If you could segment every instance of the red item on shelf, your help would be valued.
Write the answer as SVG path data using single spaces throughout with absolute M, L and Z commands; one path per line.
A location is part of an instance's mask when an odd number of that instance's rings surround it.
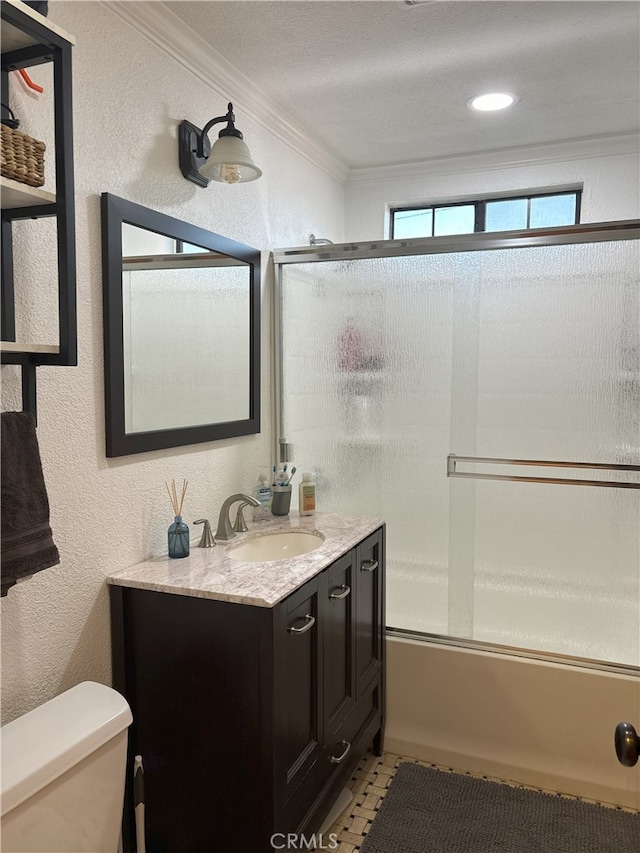
M 340 335 L 339 340 L 339 366 L 341 370 L 349 371 L 353 371 L 362 369 L 365 359 L 365 343 L 363 334 L 352 321 L 348 321 Z

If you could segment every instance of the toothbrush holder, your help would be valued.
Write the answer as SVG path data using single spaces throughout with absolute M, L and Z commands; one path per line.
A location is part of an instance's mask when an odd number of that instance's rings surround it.
M 292 488 L 290 484 L 283 486 L 272 486 L 272 504 L 271 509 L 272 515 L 279 516 L 285 516 L 289 514 L 291 499 Z

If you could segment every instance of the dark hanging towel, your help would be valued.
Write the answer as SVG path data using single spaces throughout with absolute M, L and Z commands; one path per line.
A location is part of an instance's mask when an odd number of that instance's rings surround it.
M 3 412 L 1 416 L 1 478 L 1 595 L 5 596 L 8 590 L 20 578 L 58 564 L 60 560 L 58 551 L 53 541 L 49 520 L 49 504 L 42 469 L 33 414 L 23 412 Z

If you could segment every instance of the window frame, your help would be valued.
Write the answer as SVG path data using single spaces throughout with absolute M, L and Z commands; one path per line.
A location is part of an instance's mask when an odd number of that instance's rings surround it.
M 410 211 L 432 211 L 431 228 L 431 234 L 421 236 L 426 237 L 441 236 L 434 233 L 436 218 L 436 209 L 469 206 L 475 206 L 474 231 L 462 233 L 499 233 L 497 232 L 486 232 L 486 205 L 491 202 L 508 201 L 527 201 L 527 224 L 525 228 L 516 230 L 531 230 L 530 222 L 531 218 L 531 199 L 555 197 L 565 195 L 575 195 L 575 207 L 574 222 L 565 225 L 573 225 L 580 224 L 582 188 L 554 191 L 534 192 L 525 194 L 488 196 L 487 197 L 429 204 L 398 206 L 390 207 L 390 239 L 411 239 L 395 237 L 395 214 Z

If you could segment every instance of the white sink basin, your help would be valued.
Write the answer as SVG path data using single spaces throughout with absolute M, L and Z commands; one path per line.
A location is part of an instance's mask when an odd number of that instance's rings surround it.
M 230 559 L 247 562 L 257 561 L 261 562 L 281 560 L 299 556 L 311 552 L 320 546 L 324 541 L 324 536 L 320 533 L 299 531 L 295 530 L 261 534 L 235 546 L 230 547 L 227 551 L 227 555 Z

